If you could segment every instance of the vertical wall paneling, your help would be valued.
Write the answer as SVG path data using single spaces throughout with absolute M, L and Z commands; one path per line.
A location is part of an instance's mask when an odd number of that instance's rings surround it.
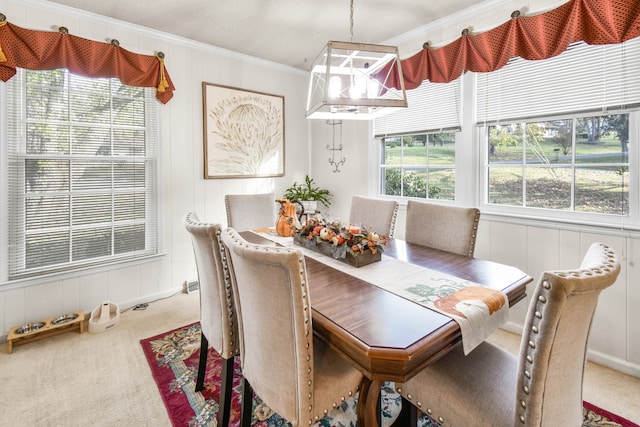
M 71 312 L 76 311 L 81 309 L 80 298 L 80 279 L 76 277 L 62 280 L 62 311 L 57 314 L 62 314 Z
M 627 316 L 626 320 L 627 332 L 626 336 L 628 352 L 628 361 L 636 365 L 640 365 L 640 310 L 637 308 L 640 307 L 640 281 L 637 280 L 640 276 L 640 240 L 636 239 L 628 239 L 627 244 L 627 249 L 626 288 L 626 306 Z

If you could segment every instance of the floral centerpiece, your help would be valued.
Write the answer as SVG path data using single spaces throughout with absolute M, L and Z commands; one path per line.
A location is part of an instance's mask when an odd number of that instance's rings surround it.
M 325 220 L 322 216 L 318 215 L 307 220 L 306 224 L 300 226 L 294 236 L 294 243 L 312 250 L 323 253 L 358 267 L 380 260 L 383 247 L 387 242 L 387 236 L 377 234 L 373 229 L 363 230 L 361 226 L 353 225 L 347 225 L 338 220 L 332 221 Z

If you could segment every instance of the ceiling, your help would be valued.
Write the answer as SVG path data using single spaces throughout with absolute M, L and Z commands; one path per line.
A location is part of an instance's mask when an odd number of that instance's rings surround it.
M 354 0 L 353 40 L 350 34 L 350 0 L 117 0 L 107 1 L 85 0 L 48 0 L 53 2 L 169 33 L 189 39 L 309 71 L 316 57 L 329 40 L 381 44 L 393 37 L 415 29 L 481 2 L 476 0 Z M 403 58 L 416 52 L 400 53 Z

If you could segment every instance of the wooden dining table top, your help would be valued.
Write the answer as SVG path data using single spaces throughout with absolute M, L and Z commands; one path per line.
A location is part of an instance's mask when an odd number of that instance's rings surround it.
M 361 397 L 366 399 L 368 408 L 367 425 L 378 424 L 370 418 L 375 416 L 379 389 L 384 381 L 405 382 L 429 364 L 436 360 L 461 343 L 462 335 L 458 323 L 447 316 L 322 263 L 310 257 L 305 257 L 312 310 L 312 318 L 314 334 L 348 359 L 369 379 L 368 390 L 361 390 Z M 532 281 L 532 277 L 514 267 L 490 261 L 467 257 L 390 238 L 384 249 L 384 255 L 444 273 L 504 292 L 508 296 L 510 307 L 526 296 L 526 285 Z M 252 233 L 241 233 L 249 242 L 264 243 L 266 238 Z

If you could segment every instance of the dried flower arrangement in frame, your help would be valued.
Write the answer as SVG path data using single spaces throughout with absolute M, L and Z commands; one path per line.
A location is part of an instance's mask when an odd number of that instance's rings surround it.
M 284 176 L 284 96 L 270 94 L 204 82 L 202 83 L 203 99 L 204 157 L 204 178 L 236 178 Z

